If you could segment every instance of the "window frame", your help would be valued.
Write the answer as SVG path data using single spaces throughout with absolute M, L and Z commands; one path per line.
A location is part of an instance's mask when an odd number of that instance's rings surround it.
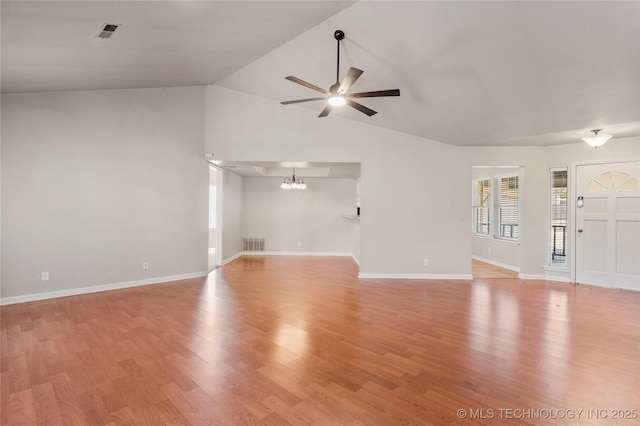
M 568 167 L 554 167 L 549 168 L 548 197 L 549 206 L 548 211 L 548 217 L 547 230 L 548 228 L 547 259 L 548 265 L 562 268 L 568 266 L 570 246 L 571 241 L 568 237 L 568 231 L 570 223 L 569 202 L 569 182 L 570 176 Z M 555 254 L 553 249 L 554 241 L 554 223 L 554 199 L 554 172 L 565 172 L 566 176 L 565 189 L 565 218 L 564 233 L 563 237 L 564 241 L 564 261 L 554 261 Z
M 472 212 L 471 229 L 473 237 L 493 240 L 508 244 L 518 245 L 520 242 L 522 210 L 524 197 L 522 191 L 523 178 L 522 167 L 508 167 L 512 170 L 501 174 L 490 174 L 480 178 L 472 179 L 472 197 L 471 201 L 472 207 Z M 515 178 L 517 183 L 517 200 L 516 204 L 501 205 L 500 200 L 501 195 L 500 188 L 503 179 Z M 500 216 L 500 212 L 503 207 L 507 207 L 512 209 L 512 216 L 515 216 L 517 223 L 511 223 L 514 237 L 501 235 L 500 229 L 501 225 Z M 477 200 L 479 192 L 478 189 L 478 182 L 489 181 L 489 201 L 487 206 L 480 206 Z M 488 233 L 478 232 L 478 210 L 483 207 L 488 207 Z
M 494 227 L 497 231 L 496 239 L 517 242 L 519 241 L 520 229 L 520 206 L 521 202 L 520 189 L 520 173 L 510 173 L 505 175 L 495 176 L 494 178 L 496 182 L 495 186 L 497 195 L 495 198 L 495 206 L 497 227 Z M 515 188 L 516 194 L 516 203 L 503 203 L 503 180 L 513 179 L 514 177 L 516 184 Z M 511 216 L 516 218 L 516 223 L 504 223 L 502 219 L 503 217 L 503 209 L 509 209 L 512 211 Z M 504 226 L 510 226 L 510 236 L 504 235 Z M 514 234 L 514 225 L 515 227 L 515 237 Z M 515 213 L 512 212 L 515 208 Z
M 492 194 L 493 190 L 493 179 L 490 177 L 486 178 L 476 179 L 472 181 L 472 195 L 473 213 L 472 230 L 474 235 L 479 237 L 490 238 L 492 237 L 492 232 L 493 228 L 492 223 L 492 202 L 493 198 Z M 488 181 L 487 200 L 478 201 L 478 197 L 480 193 L 478 190 L 479 183 Z M 486 233 L 478 230 L 479 223 L 483 228 L 485 224 L 484 222 L 480 223 L 478 221 L 478 212 L 482 209 L 486 209 L 487 213 L 486 212 L 487 222 L 486 224 L 487 228 Z M 484 196 L 484 183 L 482 193 Z

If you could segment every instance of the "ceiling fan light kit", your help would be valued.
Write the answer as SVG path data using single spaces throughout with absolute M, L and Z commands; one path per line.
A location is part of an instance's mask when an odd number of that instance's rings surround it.
M 298 78 L 294 76 L 288 76 L 284 78 L 313 90 L 324 94 L 324 97 L 319 97 L 302 99 L 280 102 L 285 105 L 321 100 L 326 100 L 327 104 L 318 117 L 327 117 L 334 107 L 338 107 L 346 104 L 355 109 L 369 116 L 376 114 L 377 112 L 355 101 L 353 99 L 372 97 L 377 97 L 400 96 L 400 89 L 395 89 L 353 93 L 348 93 L 349 89 L 358 79 L 362 75 L 363 71 L 351 66 L 341 82 L 339 78 L 340 62 L 340 43 L 345 37 L 344 31 L 336 30 L 333 35 L 337 42 L 337 53 L 336 82 L 327 91 L 321 88 Z
M 330 105 L 335 106 L 341 106 L 346 104 L 346 100 L 343 96 L 339 95 L 334 95 L 330 97 L 329 96 L 328 102 Z

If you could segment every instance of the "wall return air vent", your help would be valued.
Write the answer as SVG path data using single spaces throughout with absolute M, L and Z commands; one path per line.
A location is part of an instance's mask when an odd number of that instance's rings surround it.
M 98 38 L 103 39 L 107 39 L 111 38 L 119 27 L 119 25 L 115 24 L 105 24 L 97 36 Z
M 265 238 L 242 238 L 242 251 L 265 251 Z

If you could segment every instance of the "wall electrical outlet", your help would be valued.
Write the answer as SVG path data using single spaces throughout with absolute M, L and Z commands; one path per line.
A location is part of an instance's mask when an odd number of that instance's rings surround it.
M 426 266 L 429 266 L 429 259 L 424 259 L 423 263 L 425 267 Z
M 149 270 L 149 262 L 146 261 L 142 263 L 142 269 L 145 270 Z
M 44 281 L 48 281 L 49 279 L 49 273 L 48 271 L 46 272 L 42 272 L 41 275 L 41 280 Z
M 492 249 L 490 246 L 488 249 L 488 253 L 491 254 L 492 253 Z

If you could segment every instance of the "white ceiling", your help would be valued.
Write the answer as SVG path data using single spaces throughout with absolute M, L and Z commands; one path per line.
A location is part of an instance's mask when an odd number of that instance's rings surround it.
M 78 1 L 3 1 L 1 5 L 2 44 L 1 84 L 3 93 L 78 90 L 117 89 L 205 85 L 212 84 L 320 23 L 354 2 L 350 1 Z M 96 38 L 105 23 L 121 25 L 111 40 Z
M 339 178 L 352 179 L 357 178 L 360 174 L 361 167 L 360 163 L 340 162 L 245 162 L 223 161 L 211 160 L 210 162 L 215 166 L 222 169 L 228 170 L 236 174 L 247 177 L 291 177 L 295 168 L 295 173 L 297 177 L 308 178 Z
M 365 71 L 353 91 L 362 91 L 400 88 L 401 97 L 362 99 L 361 103 L 380 112 L 372 118 L 346 107 L 323 119 L 330 126 L 333 114 L 455 145 L 547 145 L 578 142 L 592 128 L 601 128 L 617 137 L 640 135 L 640 2 L 534 2 L 362 1 L 356 3 L 323 1 L 199 1 L 106 1 L 66 2 L 2 1 L 2 48 L 1 81 L 3 93 L 45 91 L 178 86 L 214 84 L 279 101 L 317 96 L 315 92 L 283 79 L 290 74 L 327 89 L 335 81 L 335 29 L 342 29 L 347 35 L 342 45 L 341 74 L 352 65 Z M 104 23 L 122 24 L 112 41 L 95 38 Z M 315 117 L 323 107 L 320 101 L 281 108 L 305 108 Z

